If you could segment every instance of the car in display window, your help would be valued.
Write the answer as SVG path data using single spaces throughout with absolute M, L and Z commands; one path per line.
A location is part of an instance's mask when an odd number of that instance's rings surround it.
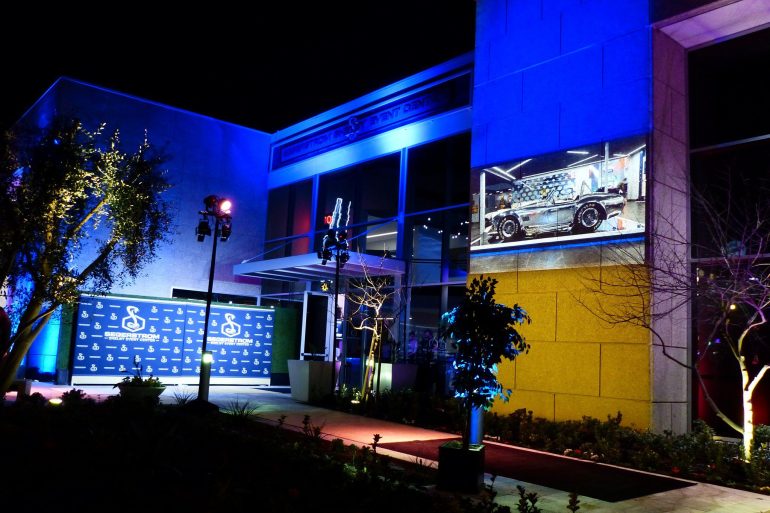
M 509 207 L 485 214 L 485 231 L 493 238 L 498 238 L 506 242 L 547 233 L 590 233 L 596 231 L 605 220 L 618 216 L 623 210 L 627 200 L 623 195 L 615 193 L 593 192 L 575 197 L 556 197 L 556 191 L 552 188 L 543 199 L 516 203 Z

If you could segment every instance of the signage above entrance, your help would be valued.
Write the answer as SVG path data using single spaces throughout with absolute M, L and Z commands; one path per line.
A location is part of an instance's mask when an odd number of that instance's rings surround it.
M 272 163 L 273 170 L 349 144 L 443 112 L 470 105 L 470 75 L 466 73 L 446 81 L 404 96 L 396 97 L 389 102 L 360 112 L 294 140 L 275 146 L 273 150 Z

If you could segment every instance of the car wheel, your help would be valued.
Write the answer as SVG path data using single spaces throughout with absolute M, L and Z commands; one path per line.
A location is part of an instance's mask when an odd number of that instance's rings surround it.
M 504 241 L 510 241 L 516 238 L 519 234 L 520 230 L 520 226 L 518 221 L 513 217 L 508 216 L 504 218 L 500 223 L 498 229 L 498 233 Z
M 595 203 L 587 203 L 579 208 L 576 213 L 573 226 L 574 226 L 575 231 L 582 233 L 592 232 L 596 231 L 601 224 L 604 218 L 604 214 L 603 211 L 599 205 Z

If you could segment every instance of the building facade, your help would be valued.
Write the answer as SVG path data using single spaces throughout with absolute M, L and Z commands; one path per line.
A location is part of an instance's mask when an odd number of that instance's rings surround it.
M 311 337 L 308 304 L 354 278 L 374 274 L 392 277 L 392 289 L 405 291 L 389 303 L 389 360 L 406 359 L 410 335 L 430 338 L 440 331 L 440 315 L 459 302 L 467 281 L 482 274 L 496 277 L 500 302 L 522 304 L 534 321 L 521 330 L 533 347 L 529 354 L 499 369 L 504 385 L 514 390 L 510 403 L 494 405 L 500 414 L 524 407 L 540 417 L 559 420 L 622 414 L 625 423 L 657 430 L 688 431 L 693 418 L 712 418 L 689 370 L 705 337 L 697 320 L 704 308 L 691 298 L 672 307 L 671 299 L 633 285 L 643 262 L 673 254 L 684 270 L 708 268 L 708 255 L 692 253 L 692 243 L 703 239 L 691 200 L 691 184 L 709 182 L 728 161 L 762 171 L 769 124 L 750 109 L 768 111 L 756 70 L 767 56 L 770 9 L 760 0 L 716 1 L 478 0 L 475 51 L 405 79 L 271 135 L 62 79 L 27 116 L 42 123 L 49 112 L 71 113 L 95 120 L 114 119 L 125 133 L 140 134 L 147 127 L 153 141 L 167 143 L 177 187 L 170 193 L 178 210 L 178 232 L 172 245 L 135 285 L 115 292 L 158 297 L 190 297 L 206 288 L 207 254 L 191 237 L 200 199 L 212 193 L 231 196 L 236 204 L 234 235 L 217 263 L 216 291 L 292 311 L 283 351 L 273 364 L 275 383 L 286 381 L 285 359 L 340 355 L 350 366 L 345 378 L 352 387 L 359 381 L 368 338 L 343 323 Z M 351 258 L 340 268 L 317 254 L 325 238 L 343 226 Z M 713 395 L 735 386 L 721 362 L 710 364 L 705 380 Z M 730 65 L 732 75 L 749 84 L 716 98 L 709 83 L 732 84 L 721 70 Z M 323 306 L 319 325 L 330 324 L 334 307 Z M 338 301 L 339 320 L 351 314 L 351 305 Z M 758 407 L 757 422 L 770 423 L 768 408 Z M 759 363 L 769 356 L 758 349 Z M 757 392 L 767 398 L 766 383 Z

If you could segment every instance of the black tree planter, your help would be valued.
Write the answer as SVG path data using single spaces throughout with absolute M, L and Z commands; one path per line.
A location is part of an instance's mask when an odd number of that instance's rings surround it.
M 466 493 L 478 493 L 484 484 L 484 446 L 479 444 L 470 444 L 468 449 L 463 449 L 461 441 L 452 441 L 441 445 L 439 449 L 438 488 L 442 489 Z

